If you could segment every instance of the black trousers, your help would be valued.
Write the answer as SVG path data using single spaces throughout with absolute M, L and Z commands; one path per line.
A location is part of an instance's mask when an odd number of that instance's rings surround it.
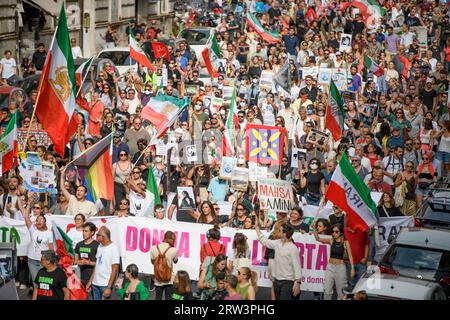
M 276 278 L 273 284 L 274 286 L 275 299 L 278 300 L 298 300 L 300 296 L 300 293 L 299 295 L 295 297 L 292 293 L 292 289 L 294 285 L 294 281 L 288 280 L 276 280 Z
M 163 293 L 165 297 L 164 298 L 166 300 L 170 300 L 174 290 L 173 285 L 166 285 L 160 286 L 156 285 L 155 288 L 155 300 L 163 300 L 163 295 Z

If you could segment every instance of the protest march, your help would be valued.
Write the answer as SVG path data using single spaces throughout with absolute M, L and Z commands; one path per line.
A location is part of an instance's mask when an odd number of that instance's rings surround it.
M 5 279 L 0 287 L 0 300 L 377 300 L 381 299 L 446 300 L 450 295 L 450 99 L 450 2 L 442 0 L 332 0 L 197 0 L 190 3 L 175 0 L 176 12 L 171 31 L 136 16 L 123 31 L 110 24 L 101 39 L 102 52 L 83 57 L 82 49 L 71 36 L 67 4 L 62 2 L 51 43 L 34 42 L 33 53 L 18 65 L 9 47 L 0 61 L 2 114 L 0 126 L 0 276 Z M 38 75 L 34 88 L 10 83 L 16 76 L 25 79 Z

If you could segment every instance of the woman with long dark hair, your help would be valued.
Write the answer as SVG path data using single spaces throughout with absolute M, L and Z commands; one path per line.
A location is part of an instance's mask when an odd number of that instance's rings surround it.
M 211 291 L 214 291 L 217 287 L 216 279 L 216 275 L 220 272 L 224 272 L 226 274 L 230 274 L 226 266 L 227 262 L 227 256 L 224 254 L 218 254 L 215 259 L 213 263 L 206 268 L 202 270 L 198 283 L 198 289 L 202 289 L 201 298 L 204 301 L 208 295 L 209 296 Z
M 192 287 L 192 283 L 190 279 L 189 275 L 186 271 L 182 270 L 180 270 L 176 273 L 174 281 L 174 292 L 172 293 L 171 300 L 193 300 Z
M 116 285 L 118 289 L 117 292 L 121 300 L 148 300 L 149 292 L 145 285 L 142 281 L 138 279 L 139 271 L 138 267 L 134 263 L 127 266 L 124 276 L 117 279 Z
M 214 207 L 210 201 L 203 201 L 200 205 L 197 214 L 197 223 L 208 224 L 216 224 L 218 220 L 218 218 L 215 212 Z
M 231 274 L 238 275 L 238 270 L 242 267 L 251 267 L 250 255 L 250 251 L 249 246 L 247 242 L 247 237 L 242 233 L 236 233 L 233 240 L 232 246 L 232 250 L 228 258 L 228 270 L 230 270 Z

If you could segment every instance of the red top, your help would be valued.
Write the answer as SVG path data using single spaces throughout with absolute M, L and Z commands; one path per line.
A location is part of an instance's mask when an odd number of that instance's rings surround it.
M 201 266 L 206 256 L 216 256 L 220 254 L 225 254 L 225 246 L 218 241 L 214 240 L 215 241 L 209 241 L 204 244 L 206 245 L 202 245 L 201 248 L 200 254 L 201 260 Z
M 361 261 L 365 256 L 365 247 L 370 245 L 369 244 L 369 237 L 367 232 L 364 232 L 358 231 L 354 233 L 349 231 L 347 227 L 345 227 L 344 230 L 345 239 L 349 242 L 353 259 L 353 263 L 356 264 L 361 262 Z

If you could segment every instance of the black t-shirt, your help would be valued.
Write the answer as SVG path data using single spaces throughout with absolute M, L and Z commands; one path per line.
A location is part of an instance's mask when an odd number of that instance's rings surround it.
M 61 268 L 57 267 L 56 269 L 49 273 L 45 268 L 40 269 L 37 274 L 35 279 L 35 283 L 37 283 L 37 300 L 64 300 L 64 293 L 63 288 L 67 288 L 67 276 Z
M 340 217 L 337 217 L 334 213 L 329 216 L 329 220 L 332 227 L 333 226 L 336 224 L 339 224 L 342 229 L 344 228 L 345 220 L 345 215 L 341 215 Z
M 431 91 L 423 90 L 422 89 L 421 94 L 423 98 L 423 104 L 427 107 L 428 111 L 431 111 L 433 107 L 433 101 L 436 96 L 437 98 L 437 94 L 435 90 L 433 88 Z
M 324 179 L 324 174 L 320 171 L 315 173 L 309 172 L 305 173 L 304 176 L 307 179 L 306 192 L 311 195 L 311 194 L 315 196 L 320 197 L 321 193 L 321 189 L 320 188 L 322 179 Z
M 360 34 L 362 34 L 365 27 L 365 23 L 361 21 L 355 21 L 353 24 L 353 35 Z
M 96 261 L 96 256 L 99 243 L 94 240 L 90 243 L 85 245 L 84 241 L 80 241 L 75 248 L 75 253 L 79 255 L 79 259 L 87 259 L 90 261 Z M 94 266 L 80 265 L 81 279 L 83 283 L 89 281 L 91 275 L 94 269 Z
M 289 224 L 293 229 L 295 232 L 299 232 L 303 230 L 304 232 L 308 233 L 310 228 L 309 229 L 309 225 L 303 222 L 301 224 L 297 225 L 294 225 L 290 223 L 292 222 L 288 222 L 288 226 Z
M 318 88 L 317 87 L 313 87 L 310 89 L 306 88 L 308 87 L 303 87 L 300 91 L 300 95 L 307 95 L 307 98 L 313 102 L 315 102 L 317 97 L 318 92 Z
M 403 214 L 400 210 L 399 208 L 395 207 L 388 208 L 384 206 L 379 206 L 377 209 L 378 213 L 380 217 L 388 217 L 399 216 L 403 216 Z

